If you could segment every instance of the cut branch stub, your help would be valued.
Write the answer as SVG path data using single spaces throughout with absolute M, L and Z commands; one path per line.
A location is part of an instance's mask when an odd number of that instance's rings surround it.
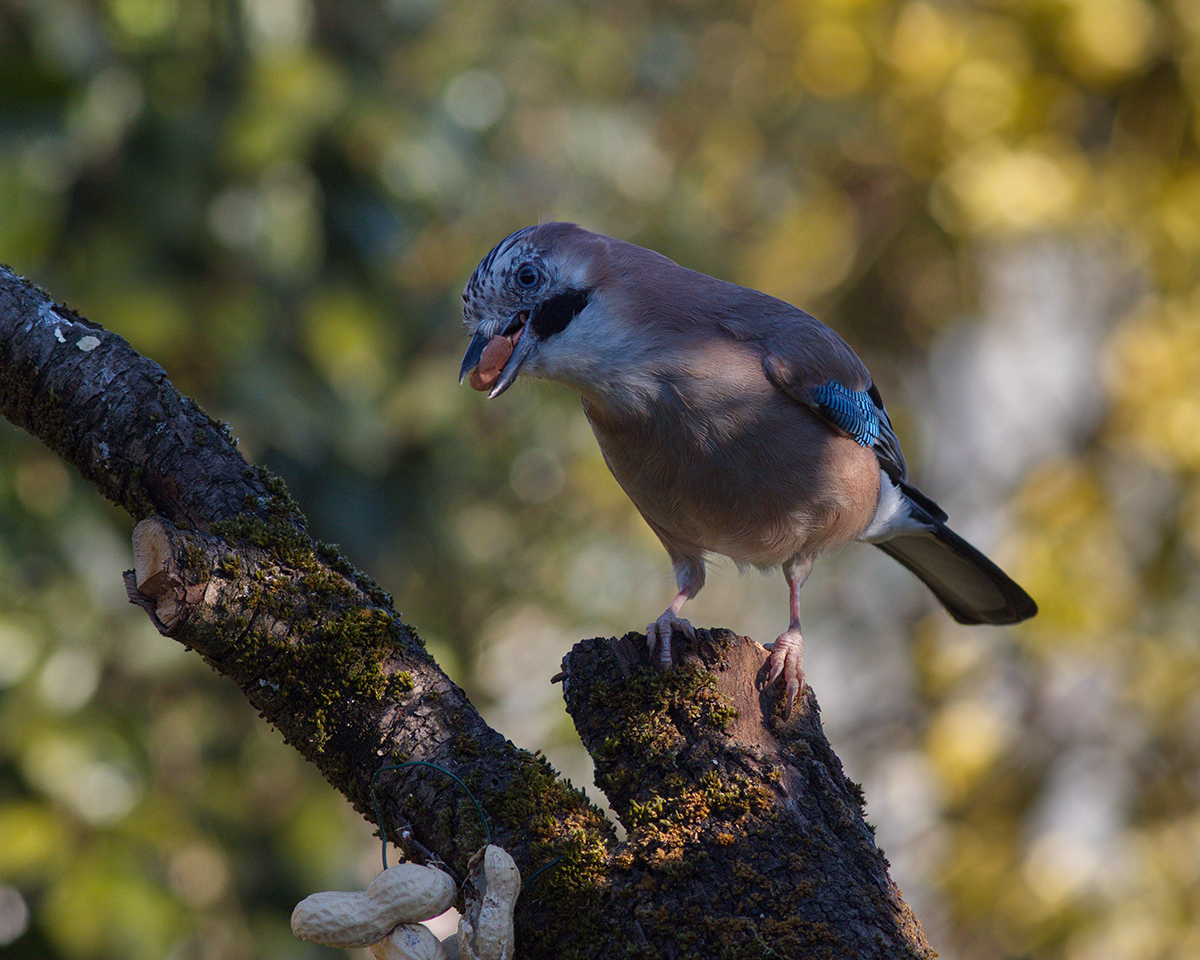
M 203 600 L 208 582 L 207 575 L 201 582 L 185 583 L 165 521 L 158 518 L 149 518 L 139 522 L 135 527 L 132 536 L 135 570 L 126 574 L 126 586 L 130 601 L 144 608 L 161 633 L 169 635 L 185 620 L 190 610 Z

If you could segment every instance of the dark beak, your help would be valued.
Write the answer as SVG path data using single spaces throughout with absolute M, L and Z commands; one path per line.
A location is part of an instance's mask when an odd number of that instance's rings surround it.
M 472 339 L 464 356 L 460 370 L 459 385 L 463 382 L 470 373 L 478 364 L 482 355 L 483 351 L 490 339 L 481 333 L 477 332 Z

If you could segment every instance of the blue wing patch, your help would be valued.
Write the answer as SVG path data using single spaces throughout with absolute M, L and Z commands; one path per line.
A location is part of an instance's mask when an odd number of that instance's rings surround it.
M 811 389 L 811 394 L 816 412 L 847 434 L 863 447 L 872 448 L 880 437 L 880 414 L 868 391 L 854 391 L 833 380 Z

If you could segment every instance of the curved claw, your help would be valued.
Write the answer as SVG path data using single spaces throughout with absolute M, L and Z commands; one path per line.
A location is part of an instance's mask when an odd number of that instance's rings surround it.
M 648 649 L 652 661 L 656 660 L 661 669 L 668 669 L 672 667 L 671 639 L 676 630 L 694 642 L 696 638 L 695 630 L 688 620 L 679 617 L 669 609 L 648 625 L 646 631 Z
M 806 685 L 806 680 L 802 665 L 803 639 L 798 628 L 790 628 L 785 633 L 780 635 L 770 647 L 771 653 L 769 662 L 770 666 L 766 687 L 769 687 L 782 678 L 785 684 L 786 703 L 785 716 L 790 715 L 795 700 Z

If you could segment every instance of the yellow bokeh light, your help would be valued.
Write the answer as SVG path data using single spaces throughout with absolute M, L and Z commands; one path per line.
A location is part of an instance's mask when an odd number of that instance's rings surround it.
M 949 128 L 965 140 L 974 141 L 995 133 L 1012 124 L 1020 98 L 1020 89 L 1017 77 L 1009 64 L 989 59 L 973 59 L 965 62 L 953 72 L 942 95 L 943 114 Z
M 834 185 L 823 181 L 814 184 L 787 208 L 757 243 L 749 246 L 742 262 L 741 282 L 794 303 L 810 303 L 813 297 L 831 290 L 848 275 L 858 250 L 852 202 Z
M 981 698 L 967 698 L 948 704 L 933 720 L 927 734 L 928 753 L 950 796 L 960 796 L 994 765 L 1011 738 L 1012 722 L 997 706 Z
M 1065 24 L 1063 38 L 1065 50 L 1078 72 L 1091 80 L 1108 80 L 1115 79 L 1141 68 L 1152 54 L 1158 37 L 1158 18 L 1153 6 L 1143 0 L 1076 0 L 1073 9 Z
M 924 0 L 912 0 L 902 6 L 896 20 L 889 47 L 889 61 L 911 84 L 924 89 L 934 89 L 963 57 L 967 43 L 964 27 L 945 6 L 935 5 Z
M 799 76 L 809 89 L 820 96 L 839 97 L 857 93 L 865 88 L 870 79 L 873 62 L 872 54 L 860 33 L 849 23 L 834 20 L 818 22 L 807 34 L 802 44 L 797 65 Z
M 374 304 L 365 300 L 348 288 L 334 288 L 323 293 L 311 303 L 303 318 L 304 343 L 311 361 L 321 368 L 332 388 L 346 400 L 363 400 L 376 396 L 389 377 L 384 360 L 388 356 L 386 327 L 374 308 Z
M 1020 632 L 1025 643 L 1059 647 L 1066 642 L 1111 643 L 1116 627 L 1127 623 L 1136 606 L 1137 589 L 1128 548 L 1116 524 L 1107 493 L 1094 476 L 1068 460 L 1046 463 L 1032 473 L 1022 492 L 1020 509 L 1029 533 L 1015 573 L 1039 597 L 1040 615 Z
M 1011 148 L 997 141 L 989 141 L 970 151 L 946 171 L 939 185 L 959 220 L 956 226 L 969 231 L 1011 233 L 1048 229 L 1064 224 L 1077 208 L 1084 194 L 1087 178 L 1086 168 L 1081 159 L 1072 154 L 1049 147 L 1030 146 Z
M 179 5 L 177 0 L 111 0 L 110 7 L 113 18 L 123 31 L 132 38 L 143 39 L 151 39 L 163 33 L 175 25 L 179 17 Z
M 1187 254 L 1193 254 L 1200 249 L 1200 171 L 1193 170 L 1179 175 L 1171 182 L 1165 192 L 1153 222 L 1179 250 Z
M 1200 394 L 1195 386 L 1200 380 L 1200 296 L 1157 304 L 1126 323 L 1113 339 L 1107 365 L 1114 403 L 1112 426 L 1114 442 L 1131 442 L 1165 467 L 1200 469 Z

